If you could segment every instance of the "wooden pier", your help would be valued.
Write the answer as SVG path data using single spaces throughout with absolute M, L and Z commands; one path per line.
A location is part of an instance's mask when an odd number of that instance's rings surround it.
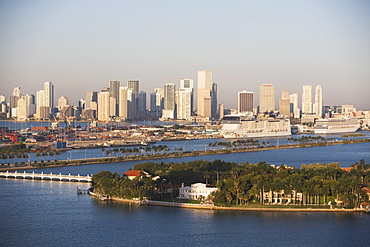
M 74 175 L 68 174 L 69 175 L 64 175 L 60 173 L 59 174 L 47 173 L 39 173 L 31 172 L 33 173 L 20 172 L 14 171 L 16 172 L 10 172 L 6 171 L 8 172 L 0 172 L 0 178 L 12 178 L 23 179 L 44 180 L 56 181 L 75 182 L 91 182 L 92 180 L 92 175 L 83 176 L 79 174 L 78 175 Z

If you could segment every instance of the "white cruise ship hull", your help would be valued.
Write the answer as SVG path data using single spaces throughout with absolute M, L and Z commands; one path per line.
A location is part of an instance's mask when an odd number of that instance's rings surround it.
M 327 120 L 318 120 L 315 125 L 314 128 L 314 133 L 317 134 L 326 134 L 345 133 L 349 133 L 356 132 L 360 127 L 360 125 L 357 120 L 353 119 L 338 120 L 336 119 L 331 119 Z
M 234 139 L 241 138 L 259 138 L 268 137 L 291 136 L 291 130 L 290 121 L 287 119 L 276 120 L 274 119 L 272 120 L 256 120 L 242 121 L 238 123 L 224 123 L 222 127 L 221 132 L 224 138 L 230 138 Z

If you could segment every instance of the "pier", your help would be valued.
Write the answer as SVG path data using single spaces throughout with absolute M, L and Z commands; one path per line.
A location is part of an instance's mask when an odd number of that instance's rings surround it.
M 83 176 L 79 174 L 78 175 L 74 175 L 68 174 L 69 175 L 64 175 L 60 173 L 59 174 L 47 173 L 39 173 L 31 172 L 33 173 L 20 172 L 14 171 L 16 172 L 10 172 L 6 171 L 8 172 L 0 172 L 0 178 L 12 178 L 23 179 L 44 180 L 56 181 L 75 182 L 91 182 L 92 180 L 92 175 Z

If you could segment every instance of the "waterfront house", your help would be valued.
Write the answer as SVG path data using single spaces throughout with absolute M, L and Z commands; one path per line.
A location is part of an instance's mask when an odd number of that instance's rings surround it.
M 196 183 L 189 186 L 184 186 L 184 184 L 183 183 L 180 189 L 179 187 L 179 194 L 178 199 L 198 200 L 203 199 L 207 199 L 211 193 L 218 190 L 218 188 L 209 186 L 205 185 L 207 184 L 200 183 Z
M 141 177 L 143 175 L 150 176 L 147 172 L 139 170 L 130 170 L 126 172 L 124 172 L 124 176 L 126 176 L 131 180 L 135 179 L 137 177 Z
M 265 191 L 264 194 L 264 199 L 265 203 L 272 204 L 298 204 L 302 202 L 303 198 L 303 194 L 294 190 L 291 191 L 291 193 L 287 193 L 283 191 L 285 190 L 281 190 L 277 191 Z

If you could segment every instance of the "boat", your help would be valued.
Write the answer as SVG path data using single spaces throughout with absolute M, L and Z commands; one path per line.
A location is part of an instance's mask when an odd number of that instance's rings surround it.
M 355 132 L 360 128 L 360 124 L 358 120 L 356 119 L 347 119 L 349 118 L 343 119 L 336 119 L 333 118 L 329 119 L 322 119 L 316 120 L 314 127 L 314 133 L 317 134 L 325 134 L 342 133 L 346 133 Z
M 242 138 L 255 138 L 270 137 L 289 136 L 293 133 L 291 133 L 290 119 L 263 119 L 245 120 L 239 119 L 239 121 L 228 121 L 224 123 L 220 131 L 221 135 L 225 138 L 239 139 Z

